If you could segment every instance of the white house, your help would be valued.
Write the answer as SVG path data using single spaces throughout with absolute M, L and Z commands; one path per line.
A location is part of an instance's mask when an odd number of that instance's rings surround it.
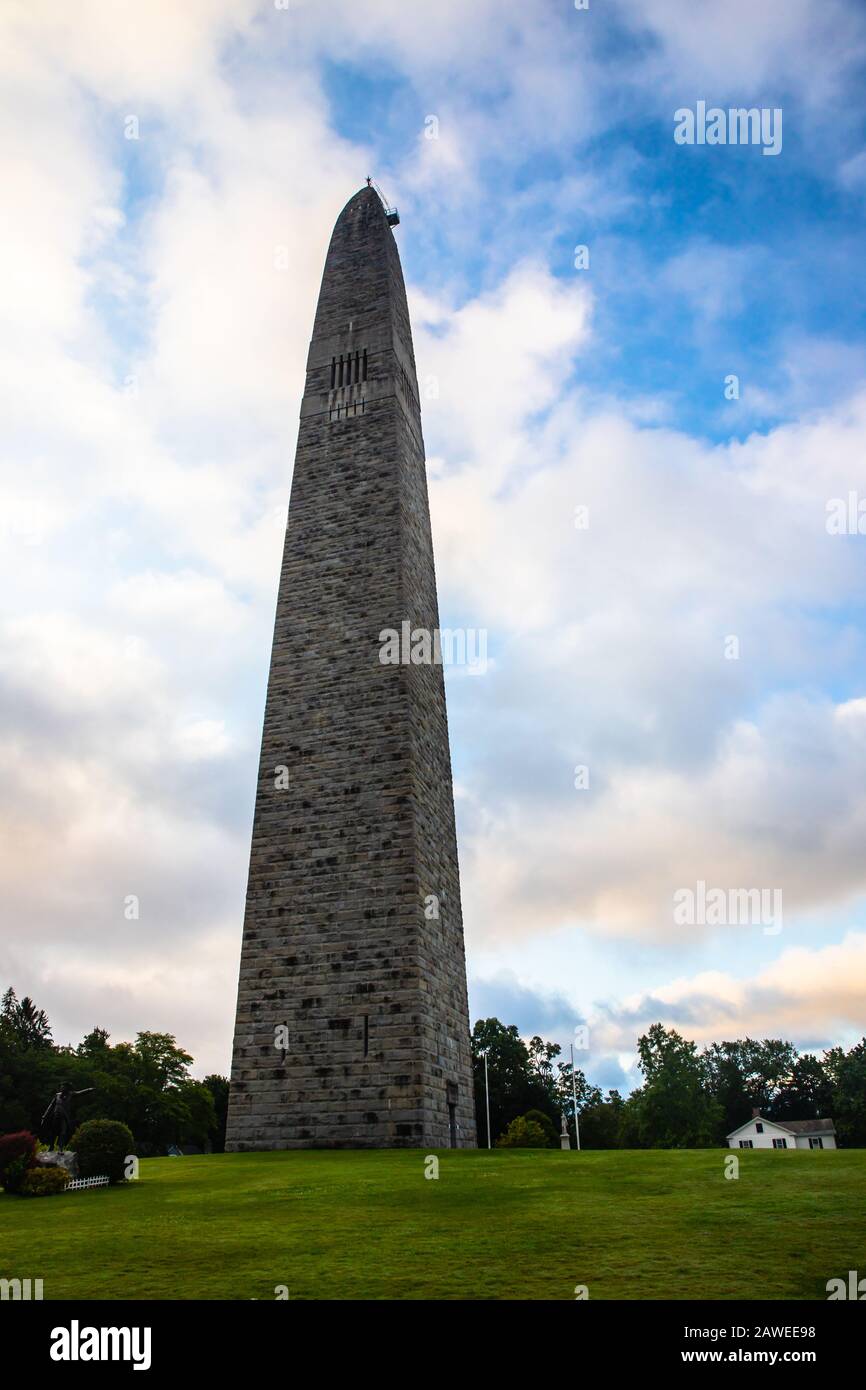
M 755 1110 L 751 1119 L 727 1135 L 728 1148 L 795 1149 L 833 1149 L 837 1148 L 835 1127 L 832 1119 L 770 1121 Z

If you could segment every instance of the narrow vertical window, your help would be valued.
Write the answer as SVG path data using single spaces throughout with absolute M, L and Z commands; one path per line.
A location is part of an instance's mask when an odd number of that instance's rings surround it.
M 365 1015 L 364 1018 L 364 1056 L 366 1057 L 369 1052 L 369 1016 Z
M 363 351 L 362 370 L 362 380 L 367 381 L 367 351 L 365 348 Z
M 333 391 L 335 386 L 336 376 L 336 358 L 332 356 L 331 366 L 330 386 Z

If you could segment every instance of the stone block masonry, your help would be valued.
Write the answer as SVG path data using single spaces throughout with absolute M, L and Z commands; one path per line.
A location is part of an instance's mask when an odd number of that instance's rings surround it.
M 246 901 L 226 1145 L 228 1151 L 313 1147 L 475 1147 L 476 1137 L 461 906 L 444 684 L 441 665 L 390 665 L 379 662 L 380 633 L 408 619 L 414 628 L 438 629 L 438 610 L 416 372 L 404 283 L 394 236 L 377 192 L 368 186 L 352 197 L 337 221 L 328 251 L 309 352 L 269 675 Z

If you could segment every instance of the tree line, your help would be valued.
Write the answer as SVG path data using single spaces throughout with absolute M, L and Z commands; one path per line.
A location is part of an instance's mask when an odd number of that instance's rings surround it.
M 755 1108 L 770 1120 L 834 1118 L 839 1144 L 851 1147 L 866 1146 L 866 1036 L 847 1052 L 839 1046 L 824 1051 L 820 1058 L 780 1039 L 724 1041 L 702 1048 L 657 1022 L 638 1041 L 638 1065 L 644 1082 L 627 1096 L 614 1089 L 604 1094 L 579 1069 L 559 1060 L 561 1047 L 535 1036 L 525 1043 L 516 1027 L 494 1018 L 476 1021 L 472 1036 L 475 1099 L 479 1145 L 487 1144 L 487 1102 L 484 1060 L 486 1054 L 492 1142 L 542 1142 L 535 1130 L 542 1129 L 545 1144 L 557 1145 L 562 1113 L 574 1133 L 574 1098 L 576 1094 L 582 1148 L 691 1148 L 724 1145 L 727 1135 L 750 1118 Z M 531 1130 L 519 1122 L 531 1114 Z
M 163 1155 L 170 1145 L 219 1151 L 224 1147 L 228 1086 L 227 1078 L 214 1074 L 197 1081 L 188 1074 L 193 1059 L 169 1033 L 139 1032 L 134 1042 L 110 1043 L 108 1031 L 95 1027 L 76 1047 L 55 1045 L 48 1017 L 28 996 L 19 1000 L 10 987 L 0 1001 L 0 1134 L 26 1129 L 38 1135 L 41 1119 L 52 1096 L 67 1082 L 74 1091 L 92 1088 L 91 1093 L 75 1101 L 75 1123 L 97 1118 L 121 1121 L 132 1130 L 139 1156 Z
M 840 1145 L 866 1148 L 866 1036 L 848 1051 L 835 1046 L 818 1057 L 780 1039 L 724 1041 L 702 1048 L 657 1022 L 638 1041 L 638 1063 L 643 1083 L 628 1096 L 590 1084 L 583 1071 L 559 1060 L 562 1048 L 535 1035 L 526 1043 L 516 1027 L 492 1018 L 477 1021 L 471 1036 L 479 1145 L 487 1144 L 486 1055 L 489 1084 L 490 1134 L 494 1143 L 512 1134 L 509 1142 L 557 1145 L 563 1113 L 573 1134 L 575 1092 L 582 1148 L 714 1147 L 758 1109 L 769 1119 L 833 1117 Z M 8 988 L 0 1001 L 0 1134 L 24 1129 L 37 1133 L 50 1098 L 67 1082 L 74 1091 L 93 1089 L 76 1102 L 75 1122 L 96 1118 L 120 1120 L 131 1128 L 140 1156 L 164 1153 L 170 1145 L 223 1151 L 229 1080 L 215 1073 L 198 1082 L 188 1074 L 193 1060 L 169 1033 L 139 1032 L 133 1042 L 111 1043 L 106 1030 L 96 1027 L 75 1047 L 55 1044 L 46 1012 Z

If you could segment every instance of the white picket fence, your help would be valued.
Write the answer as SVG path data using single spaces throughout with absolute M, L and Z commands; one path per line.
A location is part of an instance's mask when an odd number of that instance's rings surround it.
M 110 1180 L 108 1176 L 96 1176 L 94 1177 L 74 1179 L 68 1182 L 64 1191 L 69 1192 L 79 1190 L 107 1186 Z

